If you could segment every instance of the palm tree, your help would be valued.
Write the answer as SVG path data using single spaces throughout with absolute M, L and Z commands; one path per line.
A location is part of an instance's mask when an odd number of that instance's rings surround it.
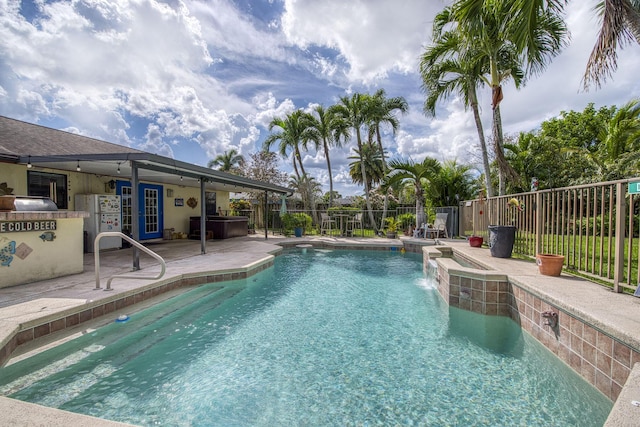
M 268 151 L 270 147 L 275 141 L 280 140 L 278 153 L 284 158 L 288 158 L 288 151 L 291 150 L 293 154 L 293 166 L 296 177 L 299 178 L 306 174 L 304 168 L 300 151 L 301 144 L 306 147 L 306 143 L 309 139 L 308 121 L 305 116 L 302 110 L 297 110 L 287 115 L 285 119 L 275 118 L 269 123 L 269 132 L 275 127 L 279 127 L 282 131 L 277 133 L 273 133 L 266 138 L 263 144 L 264 149 Z
M 595 45 L 590 55 L 583 78 L 584 87 L 586 91 L 592 82 L 598 88 L 617 68 L 617 48 L 634 39 L 640 44 L 640 0 L 605 0 L 598 3 L 597 10 L 603 22 Z
M 364 185 L 367 180 L 365 187 L 371 188 L 383 181 L 386 173 L 383 154 L 380 152 L 377 144 L 369 143 L 364 143 L 361 150 L 354 148 L 355 155 L 348 158 L 353 161 L 349 164 L 349 174 L 352 180 L 355 184 Z M 362 170 L 367 172 L 363 175 Z M 364 162 L 364 168 L 361 166 Z
M 387 98 L 384 89 L 379 89 L 374 95 L 368 98 L 370 103 L 369 110 L 369 118 L 370 122 L 369 126 L 370 140 L 373 134 L 375 134 L 379 150 L 382 156 L 383 163 L 386 169 L 386 162 L 384 156 L 384 149 L 382 143 L 380 128 L 383 124 L 389 124 L 395 134 L 399 126 L 399 122 L 394 113 L 398 111 L 404 115 L 409 109 L 407 101 L 402 97 Z
M 629 102 L 615 112 L 613 116 L 599 133 L 598 138 L 603 145 L 605 160 L 614 162 L 620 155 L 636 146 L 640 138 L 640 100 L 634 99 Z
M 549 60 L 560 52 L 568 37 L 566 26 L 554 10 L 541 8 L 536 10 L 535 19 L 537 23 L 530 34 L 518 33 L 521 29 L 511 23 L 514 3 L 520 0 L 499 0 L 488 2 L 477 0 L 458 0 L 452 7 L 450 24 L 455 24 L 457 30 L 464 39 L 466 44 L 475 46 L 481 55 L 485 57 L 489 64 L 489 75 L 482 77 L 492 90 L 493 132 L 496 158 L 499 169 L 499 194 L 504 194 L 506 179 L 517 178 L 517 174 L 509 165 L 504 155 L 502 124 L 499 104 L 503 98 L 502 83 L 512 77 L 517 87 L 526 75 L 539 73 L 545 68 Z
M 396 110 L 404 115 L 408 110 L 408 104 L 403 97 L 399 97 L 387 98 L 384 89 L 380 89 L 371 97 L 369 97 L 370 107 L 369 122 L 369 141 L 371 141 L 374 134 L 382 157 L 383 168 L 386 174 L 387 167 L 382 142 L 380 127 L 385 124 L 389 124 L 391 126 L 394 136 L 399 126 L 399 122 L 395 114 Z M 388 193 L 385 191 L 384 196 L 383 210 L 380 227 L 383 229 L 388 207 Z
M 363 129 L 369 121 L 369 104 L 368 100 L 369 96 L 358 93 L 354 93 L 351 98 L 344 96 L 340 98 L 340 103 L 334 106 L 334 110 L 336 115 L 345 121 L 345 123 L 355 131 L 357 146 L 357 153 L 364 154 L 363 146 L 362 133 Z M 365 201 L 370 222 L 376 229 L 376 233 L 378 230 L 373 215 L 371 204 L 369 197 L 370 188 L 364 161 L 360 161 L 362 180 L 365 186 Z
M 471 107 L 473 114 L 481 152 L 484 171 L 486 192 L 490 198 L 495 195 L 491 179 L 489 157 L 478 105 L 477 88 L 483 85 L 482 75 L 487 72 L 486 65 L 488 64 L 479 57 L 473 46 L 467 46 L 463 44 L 463 40 L 458 32 L 444 29 L 447 22 L 450 22 L 450 9 L 446 9 L 437 15 L 434 21 L 433 44 L 427 48 L 421 57 L 420 64 L 420 72 L 422 79 L 422 87 L 427 96 L 424 106 L 424 112 L 431 116 L 435 116 L 436 105 L 438 100 L 449 97 L 453 92 L 461 95 L 464 101 L 465 108 Z
M 245 160 L 242 155 L 238 154 L 237 150 L 232 148 L 228 151 L 226 151 L 222 154 L 220 154 L 213 159 L 208 162 L 207 167 L 212 168 L 217 167 L 218 170 L 224 172 L 230 172 L 240 167 L 244 164 Z
M 434 180 L 441 168 L 440 163 L 435 159 L 427 157 L 420 163 L 416 163 L 411 160 L 393 160 L 389 162 L 391 170 L 387 178 L 387 183 L 392 184 L 396 182 L 408 183 L 413 184 L 415 188 L 416 208 L 416 228 L 425 222 L 425 196 L 423 186 L 428 184 Z
M 295 190 L 301 197 L 303 204 L 303 209 L 306 211 L 311 210 L 314 218 L 316 218 L 315 201 L 321 193 L 321 185 L 312 177 L 305 174 L 300 177 L 292 176 L 289 181 L 289 186 Z
M 431 206 L 458 206 L 459 201 L 463 200 L 467 200 L 473 197 L 477 194 L 477 189 L 475 181 L 471 174 L 471 165 L 460 164 L 455 160 L 446 160 L 442 164 L 438 172 L 432 179 L 430 189 L 428 196 L 431 202 Z
M 628 42 L 634 40 L 640 44 L 640 0 L 601 0 L 595 9 L 602 19 L 598 37 L 590 55 L 583 78 L 583 86 L 586 91 L 593 83 L 598 89 L 617 68 L 617 47 L 621 48 Z M 556 14 L 560 14 L 568 0 L 514 0 L 511 5 L 510 22 L 516 28 L 514 32 L 521 36 L 516 40 L 520 46 L 528 47 L 533 34 L 539 25 L 540 10 L 548 10 Z M 484 0 L 468 0 L 476 4 L 472 7 L 476 9 Z
M 343 119 L 337 116 L 332 108 L 326 109 L 320 104 L 313 109 L 316 115 L 311 114 L 307 115 L 309 135 L 310 140 L 314 142 L 317 148 L 321 147 L 326 160 L 329 179 L 329 207 L 331 207 L 333 202 L 333 182 L 331 164 L 329 152 L 331 147 L 339 147 L 341 144 L 341 138 L 347 139 L 349 135 L 348 126 Z

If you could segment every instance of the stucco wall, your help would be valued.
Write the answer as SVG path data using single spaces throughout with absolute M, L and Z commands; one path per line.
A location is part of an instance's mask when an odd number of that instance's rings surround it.
M 55 221 L 55 230 L 45 231 L 0 232 L 0 251 L 4 251 L 0 267 L 0 288 L 83 272 L 83 221 L 82 217 L 74 218 L 55 218 L 53 213 L 28 214 L 18 213 L 0 213 L 0 221 L 28 221 L 33 220 L 42 222 Z
M 189 216 L 200 216 L 201 203 L 200 196 L 200 189 L 180 186 L 176 186 L 163 184 L 164 210 L 164 229 L 174 228 L 174 232 L 189 233 Z M 102 176 L 72 171 L 62 171 L 54 169 L 37 167 L 32 170 L 67 175 L 68 204 L 68 211 L 75 211 L 74 198 L 75 194 L 115 194 L 115 189 L 109 189 L 106 184 L 111 180 L 128 179 L 119 175 L 109 176 Z M 27 182 L 27 169 L 25 165 L 3 164 L 0 168 L 0 183 L 6 182 L 9 187 L 13 188 L 13 195 L 28 195 Z M 216 192 L 216 206 L 226 212 L 229 208 L 229 192 Z M 193 209 L 186 204 L 187 200 L 193 196 L 198 202 L 197 206 Z M 175 206 L 175 199 L 183 199 L 183 206 Z

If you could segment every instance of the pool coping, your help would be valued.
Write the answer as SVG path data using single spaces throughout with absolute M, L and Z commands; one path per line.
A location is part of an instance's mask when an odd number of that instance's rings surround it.
M 546 286 L 541 287 L 530 283 L 540 278 L 534 263 L 511 259 L 505 260 L 487 258 L 488 249 L 469 251 L 464 241 L 453 241 L 430 242 L 419 239 L 404 238 L 391 240 L 383 239 L 379 241 L 348 239 L 297 238 L 293 239 L 282 239 L 266 246 L 260 258 L 233 268 L 193 270 L 193 265 L 186 265 L 192 271 L 177 273 L 158 281 L 97 299 L 81 299 L 67 298 L 37 299 L 18 307 L 20 314 L 13 319 L 0 318 L 0 356 L 9 357 L 3 353 L 14 344 L 9 354 L 19 345 L 7 335 L 13 335 L 13 339 L 26 329 L 32 329 L 32 340 L 40 338 L 43 331 L 35 332 L 44 322 L 49 324 L 49 333 L 55 332 L 52 323 L 60 320 L 62 316 L 81 315 L 98 317 L 107 315 L 116 310 L 116 302 L 121 300 L 124 307 L 158 295 L 159 291 L 154 291 L 164 286 L 167 291 L 181 287 L 192 286 L 210 282 L 232 280 L 250 276 L 270 267 L 275 257 L 285 249 L 293 248 L 301 244 L 311 244 L 313 248 L 326 249 L 405 250 L 411 252 L 436 255 L 437 247 L 445 248 L 473 261 L 480 269 L 465 267 L 452 260 L 439 260 L 453 271 L 471 278 L 489 277 L 493 280 L 506 280 L 523 289 L 549 301 L 561 308 L 591 321 L 604 331 L 633 346 L 636 350 L 640 348 L 640 328 L 630 330 L 628 321 L 622 325 L 610 319 L 630 310 L 616 310 L 604 319 L 598 319 L 589 309 L 589 305 L 582 307 L 574 301 L 568 301 L 565 293 L 555 294 Z M 630 400 L 640 400 L 640 363 L 633 363 L 631 371 L 606 423 L 607 427 L 632 425 L 623 422 L 640 418 L 640 409 L 630 404 Z M 40 422 L 37 408 L 49 422 L 59 410 L 39 406 L 0 396 L 0 411 L 7 414 L 9 409 L 17 413 L 29 414 L 29 421 Z M 604 294 L 604 287 L 585 280 L 564 275 L 559 278 L 553 278 L 552 282 L 557 286 L 567 280 L 585 284 L 601 298 Z M 86 415 L 68 413 L 64 418 L 68 426 L 87 425 Z M 619 303 L 621 297 L 627 299 L 622 304 L 633 309 L 640 305 L 640 299 L 607 292 Z M 112 426 L 125 424 L 90 417 L 94 425 Z M 640 309 L 630 312 L 631 323 L 640 325 Z M 7 308 L 0 308 L 0 313 Z M 510 267 L 517 264 L 516 269 Z

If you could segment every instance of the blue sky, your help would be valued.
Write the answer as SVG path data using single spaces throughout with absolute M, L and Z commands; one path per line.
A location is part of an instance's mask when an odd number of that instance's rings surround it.
M 478 156 L 473 118 L 456 97 L 440 104 L 435 119 L 422 114 L 424 98 L 417 73 L 419 55 L 428 43 L 433 16 L 450 2 L 442 0 L 348 0 L 185 1 L 121 0 L 29 1 L 0 0 L 0 115 L 73 132 L 203 165 L 220 153 L 234 148 L 246 156 L 259 149 L 268 133 L 267 127 L 272 118 L 317 104 L 332 105 L 342 96 L 384 88 L 388 96 L 404 96 L 410 106 L 409 113 L 401 117 L 398 134 L 385 133 L 383 142 L 392 156 L 421 160 L 428 155 L 442 161 L 448 159 L 477 164 Z M 581 77 L 600 24 L 592 11 L 597 0 L 572 0 L 567 7 L 567 22 L 572 35 L 570 46 L 550 64 L 545 73 L 532 79 L 518 92 L 510 84 L 504 86 L 505 98 L 501 105 L 505 133 L 529 131 L 564 110 L 583 110 L 590 101 L 597 106 L 621 105 L 640 94 L 640 48 L 634 44 L 621 51 L 618 71 L 601 90 L 581 91 Z M 331 150 L 334 185 L 344 196 L 363 192 L 348 179 L 349 147 Z M 305 169 L 329 190 L 324 157 L 313 151 L 305 155 Z M 485 129 L 490 129 L 490 89 L 480 89 L 480 101 Z M 291 173 L 291 160 L 281 159 L 280 169 Z

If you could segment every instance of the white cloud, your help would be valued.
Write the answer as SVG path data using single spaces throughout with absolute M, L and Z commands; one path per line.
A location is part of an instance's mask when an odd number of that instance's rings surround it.
M 116 143 L 140 147 L 199 164 L 233 147 L 246 157 L 260 147 L 272 119 L 315 104 L 332 105 L 340 95 L 385 88 L 389 96 L 404 96 L 410 104 L 409 114 L 400 117 L 400 130 L 395 137 L 386 132 L 383 141 L 391 156 L 410 157 L 419 162 L 426 155 L 442 160 L 453 158 L 464 161 L 477 157 L 477 138 L 472 115 L 455 96 L 442 102 L 434 119 L 421 114 L 424 98 L 417 73 L 418 58 L 429 37 L 433 17 L 449 0 L 392 2 L 385 0 L 285 0 L 241 5 L 229 0 L 162 2 L 158 0 L 94 0 L 90 2 L 55 1 L 34 3 L 41 9 L 36 17 L 22 17 L 20 1 L 3 2 L 0 12 L 0 114 L 33 122 L 48 121 L 65 124 L 75 132 Z M 507 83 L 501 110 L 505 133 L 528 131 L 564 110 L 583 110 L 589 102 L 601 105 L 620 105 L 640 95 L 640 81 L 636 77 L 640 64 L 640 46 L 632 43 L 619 52 L 619 69 L 600 91 L 580 92 L 580 81 L 599 26 L 592 9 L 598 0 L 568 2 L 567 21 L 573 37 L 570 46 L 549 64 L 547 70 L 519 91 Z M 352 145 L 330 151 L 337 189 L 345 194 L 362 191 L 350 183 L 348 172 Z M 313 150 L 305 155 L 305 164 L 327 191 L 328 180 L 323 156 Z M 486 87 L 478 92 L 482 119 L 487 137 L 491 134 L 490 92 Z M 291 172 L 291 160 L 283 160 L 281 166 Z
M 376 79 L 387 76 L 390 70 L 406 73 L 413 72 L 417 69 L 417 60 L 421 47 L 430 33 L 431 21 L 434 14 L 443 7 L 444 1 L 433 1 L 411 0 L 398 3 L 384 0 L 356 0 L 347 2 L 339 0 L 322 1 L 306 0 L 285 0 L 285 12 L 282 19 L 284 33 L 291 42 L 303 48 L 313 44 L 337 49 L 349 65 L 348 77 L 350 81 L 370 83 Z
M 165 140 L 165 136 L 159 126 L 151 123 L 148 127 L 147 132 L 145 136 L 146 141 L 142 144 L 141 149 L 156 154 L 172 158 L 174 157 L 172 148 Z

